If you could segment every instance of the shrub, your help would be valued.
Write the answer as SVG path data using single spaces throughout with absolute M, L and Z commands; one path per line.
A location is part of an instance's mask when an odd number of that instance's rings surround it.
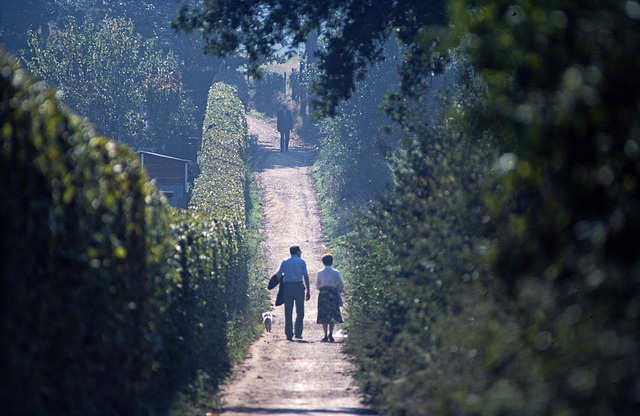
M 491 274 L 482 256 L 488 242 L 481 231 L 485 211 L 481 196 L 490 189 L 487 179 L 495 151 L 490 144 L 476 139 L 477 130 L 463 119 L 456 104 L 474 97 L 473 72 L 461 61 L 453 61 L 443 77 L 445 86 L 442 90 L 429 89 L 429 95 L 441 97 L 434 102 L 424 100 L 405 115 L 403 122 L 406 133 L 392 161 L 395 185 L 392 193 L 358 220 L 355 231 L 347 236 L 349 291 L 349 314 L 347 351 L 353 355 L 358 368 L 355 376 L 380 413 L 392 415 L 421 415 L 451 409 L 450 402 L 458 395 L 484 388 L 476 347 L 473 341 L 483 328 L 477 323 L 484 315 L 487 289 L 491 284 Z M 433 110 L 433 104 L 439 108 L 431 123 L 423 118 Z
M 203 130 L 202 148 L 198 160 L 201 173 L 195 182 L 190 208 L 199 211 L 205 212 L 214 218 L 238 222 L 243 227 L 245 223 L 244 193 L 245 167 L 243 159 L 247 146 L 247 139 L 248 129 L 243 107 L 233 88 L 223 83 L 214 83 L 209 92 Z
M 245 303 L 248 282 L 244 236 L 246 232 L 245 189 L 245 166 L 243 158 L 247 147 L 248 128 L 242 104 L 235 94 L 235 89 L 223 83 L 214 83 L 210 89 L 203 130 L 202 149 L 198 159 L 201 173 L 195 182 L 190 208 L 207 216 L 218 223 L 219 228 L 229 234 L 229 246 L 225 248 L 225 257 L 230 263 L 225 273 L 227 298 L 231 313 L 241 309 Z
M 285 79 L 283 75 L 273 72 L 265 72 L 261 78 L 255 80 L 254 85 L 253 105 L 257 111 L 261 112 L 269 116 L 276 116 L 277 111 L 280 109 L 281 101 L 279 101 L 280 93 L 284 92 L 285 88 Z
M 165 150 L 167 146 L 174 147 L 197 132 L 194 117 L 195 109 L 184 93 L 182 77 L 183 66 L 172 50 L 167 53 L 161 50 L 156 37 L 145 40 L 136 32 L 132 22 L 124 18 L 107 18 L 94 22 L 88 18 L 81 25 L 72 16 L 50 22 L 49 34 L 45 37 L 40 30 L 28 32 L 28 41 L 33 57 L 23 56 L 27 66 L 35 75 L 43 77 L 49 85 L 57 87 L 62 92 L 63 102 L 82 116 L 90 118 L 100 132 L 137 148 L 152 148 Z
M 398 134 L 386 134 L 386 126 L 393 120 L 385 115 L 381 107 L 385 96 L 397 83 L 397 65 L 399 61 L 398 45 L 393 42 L 388 42 L 384 50 L 386 61 L 373 66 L 365 79 L 357 83 L 353 96 L 339 107 L 340 114 L 332 118 L 326 118 L 319 121 L 320 136 L 318 157 L 313 167 L 313 173 L 321 198 L 321 203 L 324 211 L 332 214 L 325 218 L 325 228 L 334 240 L 348 230 L 354 209 L 366 208 L 368 203 L 386 192 L 391 186 L 391 173 L 384 155 L 398 146 Z
M 248 262 L 257 255 L 258 246 L 250 241 L 247 228 L 246 198 L 249 194 L 245 180 L 246 168 L 243 157 L 247 149 L 247 125 L 242 104 L 236 95 L 235 89 L 223 83 L 214 83 L 210 89 L 205 119 L 203 139 L 199 160 L 201 174 L 196 180 L 189 211 L 175 210 L 172 215 L 171 236 L 176 245 L 174 260 L 178 276 L 175 284 L 170 287 L 166 316 L 167 348 L 161 360 L 167 379 L 175 379 L 177 391 L 187 392 L 174 403 L 174 410 L 181 414 L 192 411 L 203 394 L 213 394 L 235 361 L 242 357 L 251 340 L 258 334 L 261 322 L 259 312 L 264 306 L 267 293 L 260 273 L 250 278 Z
M 640 81 L 633 75 L 640 65 L 635 53 L 640 45 L 638 2 L 607 1 L 578 3 L 570 1 L 478 1 L 469 9 L 465 2 L 455 1 L 457 33 L 464 33 L 469 53 L 489 84 L 490 97 L 474 115 L 504 144 L 503 155 L 499 160 L 501 192 L 488 199 L 497 244 L 495 270 L 502 292 L 496 300 L 503 312 L 485 338 L 484 351 L 487 374 L 491 376 L 491 388 L 477 398 L 476 408 L 483 405 L 505 414 L 636 414 L 640 408 L 639 316 L 640 256 L 637 248 L 640 244 L 640 136 L 638 132 Z M 510 404 L 498 403 L 496 398 L 507 393 L 519 399 Z M 507 345 L 500 338 L 508 326 L 511 340 Z
M 146 176 L 138 158 L 125 146 L 95 135 L 90 125 L 61 107 L 53 92 L 18 67 L 9 57 L 0 52 L 0 135 L 1 207 L 0 307 L 1 335 L 0 414 L 165 414 L 177 394 L 196 380 L 207 380 L 207 387 L 214 390 L 245 346 L 230 343 L 229 332 L 241 332 L 244 341 L 254 336 L 261 320 L 252 308 L 260 308 L 266 291 L 257 291 L 248 278 L 243 153 L 246 143 L 246 124 L 241 105 L 230 88 L 217 84 L 207 119 L 209 123 L 202 153 L 202 175 L 196 184 L 195 203 L 191 211 L 171 209 Z
M 0 386 L 3 414 L 101 414 L 108 413 L 147 414 L 149 405 L 144 399 L 150 392 L 156 357 L 161 347 L 157 331 L 169 272 L 167 260 L 172 246 L 168 237 L 167 209 L 162 196 L 149 182 L 136 156 L 128 148 L 94 134 L 90 125 L 66 110 L 59 104 L 54 94 L 16 65 L 4 52 L 0 52 L 0 112 L 1 128 L 0 171 L 2 176 L 0 218 L 2 230 L 0 267 L 1 273 L 2 371 Z
M 640 409 L 639 394 L 639 241 L 640 159 L 638 77 L 628 76 L 640 65 L 635 53 L 640 41 L 637 25 L 640 9 L 637 2 L 505 1 L 476 1 L 453 1 L 454 32 L 474 70 L 483 77 L 470 83 L 484 87 L 449 96 L 454 100 L 432 127 L 419 113 L 428 114 L 426 91 L 418 91 L 415 101 L 406 100 L 410 116 L 399 117 L 409 135 L 394 163 L 395 190 L 390 199 L 360 223 L 347 247 L 353 256 L 349 348 L 358 367 L 356 376 L 382 414 L 503 415 L 633 415 Z M 477 100 L 463 100 L 483 90 Z
M 166 307 L 164 326 L 165 349 L 158 359 L 162 371 L 155 380 L 160 383 L 172 382 L 172 388 L 164 389 L 158 388 L 158 392 L 166 394 L 173 391 L 182 391 L 202 373 L 206 374 L 211 386 L 215 387 L 223 378 L 231 366 L 227 348 L 228 316 L 228 301 L 225 289 L 225 278 L 232 270 L 235 265 L 233 247 L 237 245 L 237 237 L 224 226 L 220 225 L 204 214 L 175 209 L 172 215 L 170 234 L 175 242 L 174 264 L 178 273 L 175 282 L 168 290 L 168 299 Z M 170 405 L 174 397 L 156 397 L 165 406 Z

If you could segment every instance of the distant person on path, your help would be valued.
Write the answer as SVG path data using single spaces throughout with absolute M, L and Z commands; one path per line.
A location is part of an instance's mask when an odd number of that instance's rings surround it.
M 277 129 L 280 133 L 280 151 L 284 152 L 288 151 L 290 135 L 290 131 L 293 127 L 293 121 L 292 114 L 288 107 L 287 103 L 282 103 L 282 109 L 278 111 L 277 116 Z
M 288 340 L 292 340 L 294 336 L 299 339 L 302 339 L 304 311 L 305 289 L 306 284 L 306 300 L 310 300 L 310 285 L 309 278 L 305 261 L 301 257 L 301 250 L 299 246 L 291 246 L 290 251 L 291 257 L 282 262 L 279 269 L 276 273 L 281 282 L 281 289 L 283 292 L 283 297 L 285 313 L 285 334 Z M 296 312 L 295 329 L 293 323 L 293 310 L 295 302 Z
M 324 337 L 322 341 L 335 342 L 332 335 L 335 323 L 343 323 L 343 319 L 340 312 L 340 306 L 342 306 L 341 293 L 344 288 L 344 282 L 339 271 L 332 267 L 334 257 L 330 254 L 324 254 L 321 259 L 325 268 L 317 272 L 316 286 L 319 291 L 318 300 L 318 306 L 317 323 L 322 324 L 324 332 Z

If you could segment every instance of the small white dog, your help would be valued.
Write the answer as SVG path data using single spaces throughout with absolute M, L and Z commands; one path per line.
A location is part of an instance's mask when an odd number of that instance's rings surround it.
M 262 314 L 263 320 L 263 321 L 266 332 L 271 332 L 272 322 L 273 317 L 271 312 L 265 312 Z

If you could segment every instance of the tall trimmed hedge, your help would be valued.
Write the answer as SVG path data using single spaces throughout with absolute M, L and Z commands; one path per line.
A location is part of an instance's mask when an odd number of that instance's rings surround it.
M 53 92 L 17 66 L 12 59 L 0 51 L 0 131 L 2 143 L 0 150 L 1 196 L 0 283 L 0 414 L 118 414 L 137 415 L 166 413 L 178 393 L 205 374 L 212 388 L 225 376 L 238 352 L 229 353 L 239 325 L 250 335 L 260 319 L 242 321 L 251 304 L 247 266 L 246 228 L 244 214 L 244 164 L 241 157 L 246 141 L 246 121 L 232 89 L 223 88 L 223 109 L 212 105 L 207 120 L 216 119 L 215 111 L 233 112 L 233 118 L 222 117 L 219 128 L 209 127 L 201 157 L 203 176 L 196 185 L 197 202 L 190 211 L 172 209 L 148 179 L 137 156 L 125 146 L 95 135 L 90 125 L 60 106 Z M 222 156 L 233 169 L 220 170 Z M 233 136 L 224 136 L 223 132 L 235 132 Z M 219 184 L 212 190 L 210 180 Z
M 170 406 L 174 398 L 171 394 L 177 391 L 183 392 L 188 385 L 196 382 L 200 374 L 205 374 L 210 388 L 214 388 L 226 375 L 231 366 L 231 358 L 228 346 L 230 326 L 230 311 L 236 305 L 229 293 L 227 282 L 231 277 L 243 280 L 236 272 L 244 261 L 243 250 L 237 250 L 243 238 L 232 225 L 216 222 L 204 213 L 175 209 L 171 216 L 171 236 L 175 244 L 173 262 L 177 272 L 177 280 L 168 290 L 164 327 L 165 333 L 165 349 L 158 358 L 160 366 L 156 381 L 162 384 L 155 391 L 164 394 L 153 399 L 163 404 L 159 408 Z
M 209 92 L 203 130 L 202 147 L 198 159 L 201 173 L 195 182 L 190 208 L 208 213 L 211 217 L 245 223 L 244 210 L 245 165 L 243 159 L 247 144 L 248 128 L 242 104 L 235 93 L 235 89 L 223 83 L 214 83 L 211 87 Z
M 168 234 L 167 209 L 161 195 L 149 182 L 137 156 L 125 146 L 95 135 L 87 123 L 63 108 L 56 99 L 55 94 L 20 68 L 4 53 L 0 51 L 0 131 L 2 143 L 0 150 L 0 230 L 0 316 L 1 328 L 0 414 L 145 414 L 149 405 L 144 398 L 150 392 L 156 357 L 161 347 L 158 331 L 161 306 L 166 295 L 169 253 L 172 247 Z
M 232 315 L 241 311 L 246 302 L 246 295 L 248 288 L 248 280 L 246 264 L 246 213 L 245 209 L 246 199 L 246 167 L 243 159 L 247 148 L 248 128 L 243 106 L 233 87 L 223 83 L 215 83 L 210 87 L 203 129 L 202 148 L 198 158 L 201 173 L 195 182 L 190 205 L 190 209 L 214 219 L 218 227 L 226 230 L 230 237 L 225 258 L 236 264 L 230 264 L 225 275 L 226 280 L 225 289 L 229 311 Z

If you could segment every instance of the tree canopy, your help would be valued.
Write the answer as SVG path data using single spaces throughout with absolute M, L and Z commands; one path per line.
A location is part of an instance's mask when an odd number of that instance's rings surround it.
M 191 2 L 183 0 L 179 15 L 173 22 L 174 28 L 188 32 L 199 31 L 205 43 L 205 53 L 221 57 L 239 53 L 245 53 L 249 61 L 249 71 L 253 74 L 259 74 L 259 66 L 262 59 L 271 57 L 284 47 L 299 47 L 313 32 L 318 34 L 324 46 L 317 51 L 319 75 L 311 89 L 316 98 L 312 102 L 318 115 L 335 115 L 337 105 L 351 96 L 358 80 L 362 80 L 371 64 L 383 59 L 383 47 L 386 40 L 394 35 L 402 44 L 412 47 L 430 25 L 440 25 L 445 23 L 445 0 L 309 0 L 292 2 L 281 0 L 238 1 L 234 0 L 208 0 L 195 5 Z
M 159 48 L 155 39 L 145 40 L 135 31 L 131 21 L 123 18 L 106 18 L 96 23 L 87 20 L 81 25 L 73 18 L 69 18 L 64 24 L 50 25 L 49 35 L 45 36 L 35 31 L 29 31 L 29 45 L 34 55 L 27 63 L 28 68 L 34 73 L 60 89 L 65 103 L 84 116 L 89 117 L 101 133 L 137 147 L 163 148 L 168 140 L 195 135 L 196 131 L 192 107 L 182 92 L 182 66 L 173 52 L 165 53 Z

